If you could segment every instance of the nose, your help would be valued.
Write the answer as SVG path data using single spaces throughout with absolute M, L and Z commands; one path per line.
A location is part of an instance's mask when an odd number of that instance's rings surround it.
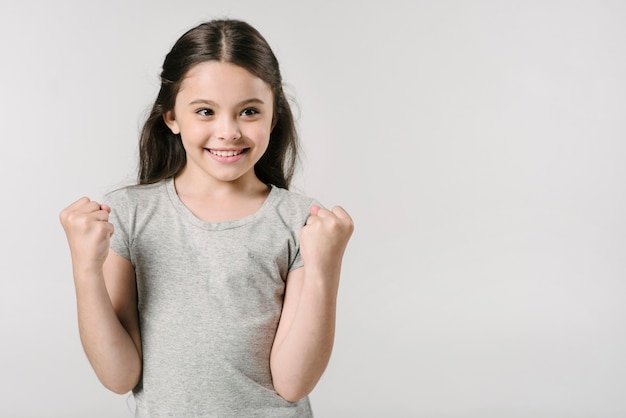
M 240 138 L 241 134 L 237 120 L 233 118 L 224 115 L 222 118 L 220 118 L 216 127 L 217 129 L 216 134 L 218 139 L 224 140 L 228 140 L 232 141 Z

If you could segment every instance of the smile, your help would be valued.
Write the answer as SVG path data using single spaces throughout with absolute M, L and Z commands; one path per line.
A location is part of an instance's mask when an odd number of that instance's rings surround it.
M 245 152 L 246 150 L 247 149 L 235 150 L 218 150 L 208 149 L 209 152 L 214 155 L 220 157 L 231 157 L 239 155 Z

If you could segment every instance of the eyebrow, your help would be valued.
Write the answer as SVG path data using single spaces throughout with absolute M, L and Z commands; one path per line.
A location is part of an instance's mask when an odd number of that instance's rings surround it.
M 263 105 L 265 102 L 258 98 L 250 98 L 242 101 L 236 104 L 236 107 L 238 107 L 249 104 L 253 104 L 254 103 Z M 219 106 L 214 102 L 210 100 L 206 99 L 195 99 L 188 104 L 191 105 L 189 106 L 194 105 L 202 104 L 215 107 Z

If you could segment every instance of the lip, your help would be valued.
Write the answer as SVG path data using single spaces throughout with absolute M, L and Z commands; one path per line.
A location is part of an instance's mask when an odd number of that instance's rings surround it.
M 205 148 L 205 150 L 212 159 L 221 163 L 234 163 L 238 161 L 245 156 L 249 149 L 250 148 Z M 236 153 L 236 155 L 229 156 L 219 155 L 214 154 L 212 151 L 221 153 L 232 152 Z

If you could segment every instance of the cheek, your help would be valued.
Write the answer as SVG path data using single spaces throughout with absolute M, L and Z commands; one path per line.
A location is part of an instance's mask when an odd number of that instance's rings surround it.
M 269 143 L 269 138 L 272 130 L 269 124 L 264 123 L 248 127 L 245 132 L 242 132 L 244 135 L 252 139 L 259 144 L 264 143 Z
M 263 140 L 263 147 L 266 148 L 269 146 L 271 131 L 271 129 L 265 129 L 262 136 Z
M 195 143 L 204 142 L 206 138 L 207 134 L 206 130 L 201 125 L 197 124 L 190 124 L 188 125 L 184 125 L 181 129 L 181 137 L 184 142 L 191 143 Z

